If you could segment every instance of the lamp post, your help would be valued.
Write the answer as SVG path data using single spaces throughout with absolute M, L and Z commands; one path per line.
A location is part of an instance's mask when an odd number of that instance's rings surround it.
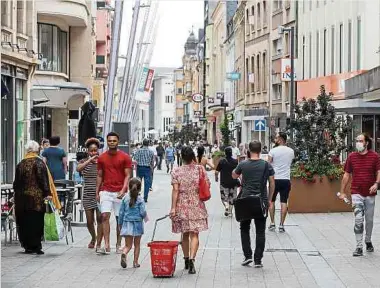
M 290 94 L 289 98 L 290 114 L 290 121 L 294 121 L 294 115 L 295 95 L 294 66 L 295 46 L 295 33 L 294 26 L 287 28 L 279 25 L 278 30 L 279 34 L 284 34 L 284 32 L 286 32 L 290 33 L 290 37 L 291 41 L 290 46 L 291 69 L 290 78 Z M 293 141 L 293 135 L 294 137 L 293 129 L 291 129 L 290 134 L 290 139 L 292 143 Z

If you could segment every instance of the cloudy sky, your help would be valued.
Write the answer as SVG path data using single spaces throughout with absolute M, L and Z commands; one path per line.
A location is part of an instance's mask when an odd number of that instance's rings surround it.
M 203 28 L 203 0 L 152 0 L 159 2 L 158 14 L 160 19 L 158 29 L 156 36 L 156 42 L 151 62 L 151 67 L 180 67 L 184 50 L 184 45 L 193 25 L 195 35 L 197 35 L 198 28 Z M 129 35 L 132 15 L 132 7 L 135 1 L 127 0 L 124 5 L 124 9 L 122 35 Z M 128 37 L 122 37 L 120 44 L 120 54 L 126 54 L 128 42 Z M 138 41 L 136 36 L 136 42 Z

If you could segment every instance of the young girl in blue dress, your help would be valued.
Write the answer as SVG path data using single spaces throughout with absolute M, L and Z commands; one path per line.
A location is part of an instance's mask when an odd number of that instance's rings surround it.
M 120 235 L 126 239 L 126 245 L 123 249 L 121 257 L 121 266 L 126 269 L 127 265 L 127 255 L 131 249 L 134 243 L 134 256 L 133 267 L 136 268 L 140 267 L 138 260 L 140 252 L 140 245 L 141 237 L 144 233 L 144 219 L 147 219 L 147 214 L 144 201 L 142 197 L 139 194 L 141 190 L 141 183 L 140 179 L 136 178 L 132 178 L 129 182 L 129 193 L 124 197 L 122 201 L 118 219 L 118 223 L 120 230 Z

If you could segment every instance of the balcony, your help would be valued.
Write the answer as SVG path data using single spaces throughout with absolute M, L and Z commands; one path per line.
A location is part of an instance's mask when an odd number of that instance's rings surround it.
M 69 26 L 80 27 L 86 27 L 88 24 L 89 9 L 88 8 L 85 0 L 52 0 L 48 1 L 35 1 L 36 8 L 38 15 L 45 15 L 59 18 L 64 20 Z
M 362 98 L 368 101 L 380 101 L 380 66 L 377 67 L 366 72 L 346 80 L 345 83 L 345 98 Z

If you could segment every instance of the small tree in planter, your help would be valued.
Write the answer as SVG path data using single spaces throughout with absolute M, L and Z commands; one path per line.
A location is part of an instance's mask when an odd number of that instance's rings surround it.
M 220 124 L 220 128 L 222 136 L 223 144 L 224 147 L 230 146 L 230 140 L 231 140 L 230 136 L 231 132 L 229 128 L 229 123 L 227 118 L 225 114 L 223 122 Z
M 352 131 L 352 120 L 350 116 L 338 116 L 331 102 L 332 98 L 332 94 L 326 94 L 325 87 L 321 85 L 320 94 L 316 99 L 303 99 L 302 103 L 295 105 L 295 118 L 290 123 L 288 127 L 288 135 L 293 130 L 294 139 L 290 146 L 295 150 L 295 162 L 292 168 L 292 178 L 302 178 L 306 182 L 317 182 L 318 176 L 321 182 L 324 175 L 330 180 L 340 179 L 344 172 L 342 164 L 340 162 L 340 156 L 342 152 L 349 152 L 346 142 L 347 135 Z

